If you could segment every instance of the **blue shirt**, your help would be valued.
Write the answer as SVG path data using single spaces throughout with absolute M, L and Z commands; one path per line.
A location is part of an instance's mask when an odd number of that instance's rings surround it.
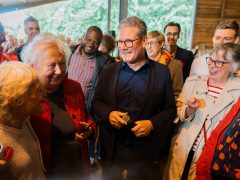
M 127 63 L 122 62 L 122 64 L 118 81 L 117 88 L 117 103 L 117 107 L 120 111 L 127 112 L 128 112 L 129 115 L 132 121 L 134 121 L 139 120 L 141 111 L 144 104 L 145 97 L 148 85 L 149 79 L 149 61 L 147 60 L 146 62 L 139 70 L 135 71 L 128 66 Z

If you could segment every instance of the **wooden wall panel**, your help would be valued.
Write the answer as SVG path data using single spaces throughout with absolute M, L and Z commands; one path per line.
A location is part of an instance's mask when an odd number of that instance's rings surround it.
M 216 0 L 212 1 L 208 0 L 197 0 L 197 5 L 194 29 L 193 39 L 193 43 L 192 44 L 194 48 L 197 45 L 202 47 L 204 46 L 206 50 L 212 48 L 212 37 L 214 33 L 216 27 L 219 22 L 224 19 L 233 19 L 237 20 L 240 25 L 240 0 Z

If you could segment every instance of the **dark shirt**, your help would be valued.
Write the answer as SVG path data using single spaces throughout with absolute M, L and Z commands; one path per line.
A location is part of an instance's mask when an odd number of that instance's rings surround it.
M 144 97 L 146 93 L 149 80 L 149 61 L 146 61 L 145 65 L 140 68 L 139 70 L 135 71 L 130 68 L 127 64 L 123 62 L 122 65 L 118 81 L 117 88 L 117 107 L 120 111 L 127 112 L 128 112 L 129 115 L 131 120 L 134 121 L 139 120 L 140 116 L 141 116 L 140 112 L 144 103 Z

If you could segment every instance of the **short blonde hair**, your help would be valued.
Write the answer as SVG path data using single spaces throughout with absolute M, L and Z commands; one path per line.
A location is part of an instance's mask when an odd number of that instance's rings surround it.
M 147 37 L 150 38 L 157 38 L 159 42 L 160 43 L 165 40 L 165 38 L 163 34 L 159 31 L 153 30 L 155 31 L 151 31 L 147 33 Z
M 45 33 L 40 33 L 39 35 L 35 36 L 33 40 L 23 49 L 22 56 L 23 61 L 28 64 L 35 64 L 35 65 L 39 64 L 39 61 L 42 55 L 48 48 L 55 47 L 59 50 L 60 54 L 61 54 L 65 57 L 66 63 L 67 66 L 71 53 L 70 48 L 57 36 L 47 32 L 43 32 Z
M 8 119 L 7 117 L 11 116 L 13 104 L 15 108 L 16 108 L 20 107 L 30 96 L 33 97 L 34 95 L 30 93 L 33 87 L 34 88 L 40 87 L 40 83 L 36 75 L 35 71 L 30 65 L 22 63 L 22 62 L 15 61 L 11 61 L 9 62 L 5 62 L 0 65 L 0 118 L 2 123 L 2 119 Z

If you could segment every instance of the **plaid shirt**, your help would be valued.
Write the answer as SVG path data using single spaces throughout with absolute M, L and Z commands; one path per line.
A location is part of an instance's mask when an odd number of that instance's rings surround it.
M 79 46 L 73 54 L 71 58 L 71 59 L 68 70 L 68 78 L 71 79 L 72 79 L 80 83 L 81 86 L 84 94 L 85 100 L 87 100 L 93 81 L 92 82 L 94 74 L 94 73 L 96 69 L 96 57 L 92 58 L 87 57 L 83 56 L 80 55 L 80 50 L 81 46 Z

